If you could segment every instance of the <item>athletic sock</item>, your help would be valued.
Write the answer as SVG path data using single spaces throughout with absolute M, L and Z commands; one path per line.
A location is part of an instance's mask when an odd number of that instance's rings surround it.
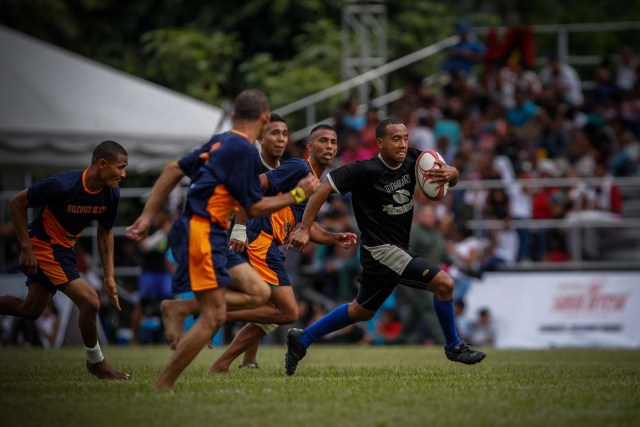
M 458 335 L 455 324 L 453 299 L 448 301 L 440 300 L 434 296 L 434 308 L 446 340 L 446 346 L 448 350 L 452 348 L 461 341 Z
M 321 337 L 331 332 L 336 331 L 354 323 L 350 318 L 348 312 L 348 304 L 343 304 L 324 316 L 320 319 L 305 329 L 301 337 L 301 343 L 305 349 L 315 342 Z

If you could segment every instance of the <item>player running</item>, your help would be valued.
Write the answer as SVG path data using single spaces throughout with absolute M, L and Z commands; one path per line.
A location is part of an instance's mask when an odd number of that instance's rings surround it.
M 317 213 L 330 194 L 336 192 L 343 195 L 350 192 L 356 221 L 361 232 L 360 260 L 363 269 L 359 278 L 360 286 L 355 300 L 337 308 L 303 330 L 293 328 L 287 332 L 286 375 L 293 375 L 299 362 L 306 354 L 308 348 L 322 336 L 357 322 L 371 319 L 398 284 L 409 286 L 433 292 L 435 310 L 446 339 L 445 354 L 450 360 L 467 364 L 474 364 L 483 360 L 487 355 L 472 348 L 458 337 L 454 320 L 453 301 L 454 282 L 450 276 L 436 266 L 408 251 L 409 236 L 413 215 L 415 180 L 415 163 L 421 151 L 408 147 L 408 132 L 406 126 L 396 119 L 386 119 L 379 124 L 376 130 L 376 139 L 380 154 L 374 158 L 341 167 L 331 172 L 315 194 L 309 200 L 300 225 L 292 235 L 289 245 L 303 250 L 310 240 L 310 229 Z M 457 183 L 459 174 L 456 168 L 443 164 L 441 168 L 431 171 L 431 181 L 443 184 L 448 182 L 451 188 Z

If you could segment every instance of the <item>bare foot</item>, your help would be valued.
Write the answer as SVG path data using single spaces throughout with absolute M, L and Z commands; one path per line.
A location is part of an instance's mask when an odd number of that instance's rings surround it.
M 119 371 L 113 368 L 108 364 L 106 360 L 91 365 L 87 360 L 86 364 L 87 370 L 93 375 L 100 379 L 115 380 L 128 380 L 131 376 L 127 373 Z
M 163 300 L 161 303 L 162 318 L 166 337 L 169 345 L 172 350 L 175 350 L 182 335 L 184 316 L 176 308 L 177 301 L 171 300 Z
M 209 371 L 211 373 L 228 373 L 229 371 L 229 364 L 225 364 L 224 362 L 217 360 L 210 366 Z

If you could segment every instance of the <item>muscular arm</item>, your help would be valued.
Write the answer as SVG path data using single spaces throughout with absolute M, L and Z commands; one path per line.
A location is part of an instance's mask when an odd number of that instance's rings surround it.
M 98 251 L 103 265 L 105 290 L 115 308 L 120 311 L 118 296 L 114 273 L 114 237 L 112 229 L 106 229 L 99 225 L 98 224 L 97 233 L 97 241 Z
M 353 233 L 348 232 L 336 233 L 327 231 L 316 222 L 313 222 L 309 230 L 310 240 L 315 243 L 328 245 L 331 244 L 337 244 L 343 247 L 347 248 L 356 243 L 357 241 L 357 236 Z
M 14 229 L 21 248 L 20 257 L 20 263 L 27 273 L 35 273 L 37 270 L 37 263 L 30 238 L 28 233 L 27 216 L 27 209 L 30 207 L 27 195 L 27 190 L 23 190 L 11 198 L 10 203 L 10 214 Z
M 145 237 L 148 232 L 151 222 L 162 206 L 171 192 L 178 184 L 184 176 L 184 174 L 177 161 L 174 160 L 167 164 L 152 188 L 149 198 L 145 204 L 143 211 L 133 224 L 127 227 L 127 236 L 134 240 L 139 241 Z
M 310 239 L 310 230 L 315 218 L 321 207 L 334 190 L 327 179 L 320 184 L 320 187 L 309 200 L 305 209 L 301 222 L 293 233 L 287 247 L 296 247 L 301 250 L 305 248 Z

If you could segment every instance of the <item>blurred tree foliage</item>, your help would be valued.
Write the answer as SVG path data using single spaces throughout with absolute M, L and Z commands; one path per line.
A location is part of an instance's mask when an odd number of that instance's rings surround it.
M 232 2 L 195 0 L 0 0 L 0 23 L 6 25 L 107 64 L 211 103 L 218 103 L 248 86 L 263 88 L 269 95 L 275 108 L 341 81 L 341 40 L 340 30 L 341 10 L 348 0 L 243 0 Z M 537 24 L 622 21 L 640 17 L 640 2 L 612 2 L 608 0 L 579 1 L 575 0 L 538 0 L 534 2 L 519 2 L 515 0 L 387 0 L 389 58 L 393 59 L 450 36 L 456 20 L 465 18 L 477 25 Z M 587 53 L 604 52 L 620 45 L 620 35 L 610 34 L 605 36 L 592 35 L 575 44 L 577 50 L 586 49 Z M 438 57 L 409 68 L 404 73 L 423 73 L 437 66 Z

